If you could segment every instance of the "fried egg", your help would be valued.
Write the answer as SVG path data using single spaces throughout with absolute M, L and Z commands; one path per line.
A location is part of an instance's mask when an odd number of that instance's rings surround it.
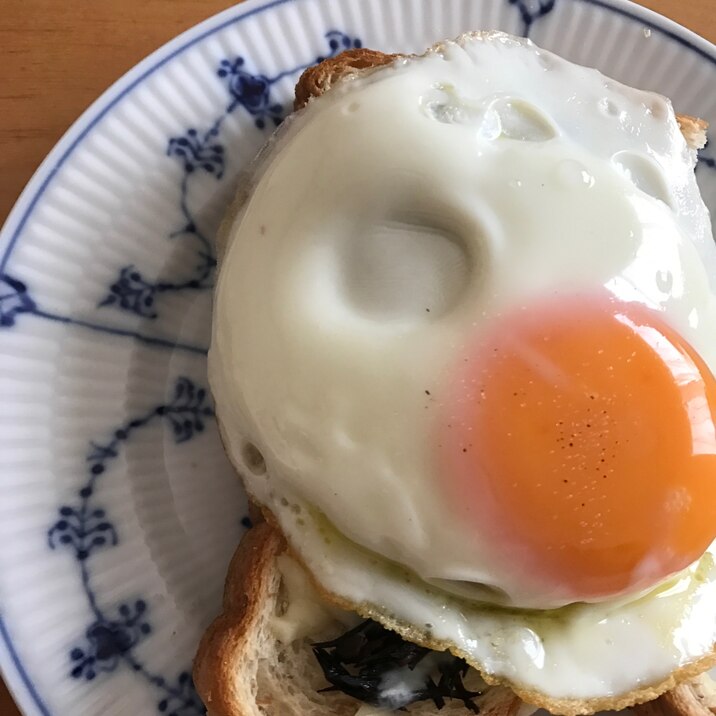
M 273 514 L 295 552 L 325 592 L 415 641 L 455 651 L 493 681 L 505 681 L 528 700 L 567 713 L 624 705 L 708 665 L 716 636 L 716 574 L 710 545 L 716 536 L 716 342 L 716 256 L 709 219 L 694 178 L 694 153 L 687 147 L 667 99 L 622 85 L 504 33 L 476 33 L 439 45 L 422 55 L 341 83 L 290 119 L 260 158 L 249 199 L 230 230 L 217 288 L 209 371 L 225 445 L 254 499 Z

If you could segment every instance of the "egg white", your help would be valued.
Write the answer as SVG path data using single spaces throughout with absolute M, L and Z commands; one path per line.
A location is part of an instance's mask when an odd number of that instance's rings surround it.
M 650 304 L 716 368 L 716 344 L 707 337 L 716 329 L 716 255 L 708 217 L 693 176 L 694 156 L 686 146 L 667 99 L 623 86 L 510 36 L 495 32 L 444 43 L 425 56 L 338 86 L 294 118 L 262 158 L 248 204 L 231 230 L 217 288 L 209 372 L 227 452 L 244 476 L 250 494 L 275 515 L 294 550 L 326 591 L 415 639 L 451 647 L 490 678 L 505 679 L 525 695 L 615 706 L 620 696 L 657 683 L 665 688 L 670 674 L 689 666 L 703 668 L 716 640 L 716 576 L 710 554 L 667 589 L 636 599 L 563 607 L 567 599 L 513 569 L 453 515 L 453 507 L 438 488 L 433 455 L 434 412 L 443 409 L 441 390 L 455 361 L 484 322 L 547 291 L 565 294 L 585 287 L 608 286 L 616 295 Z M 483 605 L 487 599 L 543 612 Z M 449 583 L 473 585 L 468 598 Z M 265 463 L 246 459 L 257 447 Z

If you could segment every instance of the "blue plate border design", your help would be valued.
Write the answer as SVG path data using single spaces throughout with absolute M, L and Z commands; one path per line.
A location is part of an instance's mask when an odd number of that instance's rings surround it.
M 50 712 L 43 700 L 37 691 L 35 686 L 29 675 L 25 669 L 15 648 L 13 641 L 8 631 L 6 623 L 0 613 L 0 638 L 6 646 L 10 660 L 16 670 L 23 685 L 27 691 L 30 698 L 41 716 L 51 716 Z
M 142 62 L 95 103 L 83 116 L 92 116 L 82 129 L 71 129 L 40 168 L 5 225 L 14 227 L 0 259 L 0 329 L 13 327 L 19 316 L 25 315 L 133 339 L 152 347 L 204 354 L 205 348 L 49 312 L 39 308 L 27 286 L 7 271 L 10 257 L 38 203 L 60 169 L 95 126 L 126 96 L 149 76 L 186 50 L 223 29 L 278 6 L 304 0 L 274 0 L 219 21 L 211 17 L 203 24 L 207 27 L 186 41 L 180 37 Z M 84 642 L 69 653 L 70 670 L 80 669 L 74 677 L 90 680 L 84 660 L 96 652 L 102 637 L 93 627 L 97 625 L 114 632 L 110 658 L 95 671 L 111 672 L 138 641 L 151 633 L 147 600 L 134 598 L 117 606 L 116 615 L 102 612 L 87 629 Z M 524 34 L 528 35 L 534 24 L 551 12 L 557 4 L 571 1 L 596 6 L 624 17 L 661 34 L 716 65 L 716 51 L 710 51 L 667 26 L 660 26 L 658 16 L 646 18 L 637 12 L 605 0 L 505 0 L 520 13 Z M 217 68 L 218 77 L 226 82 L 231 99 L 224 116 L 241 107 L 254 117 L 257 129 L 263 130 L 282 118 L 277 104 L 252 105 L 250 91 L 256 89 L 261 98 L 270 97 L 270 86 L 285 74 L 269 79 L 259 74 L 246 73 L 251 79 L 242 78 L 244 65 L 235 58 Z M 167 155 L 183 162 L 184 170 L 180 192 L 183 202 L 189 189 L 190 175 L 198 170 L 213 173 L 219 181 L 223 172 L 222 152 L 216 150 L 221 121 L 219 117 L 215 132 L 191 128 L 181 137 L 171 137 L 167 147 Z M 127 265 L 119 269 L 117 281 L 128 280 L 116 290 L 112 286 L 101 303 L 151 319 L 155 310 L 145 299 L 170 290 L 181 290 L 176 286 L 164 288 L 130 274 L 135 267 Z M 30 701 L 41 716 L 50 716 L 50 712 L 18 654 L 0 606 L 0 639 Z M 205 290 L 214 265 L 208 242 L 188 211 L 183 213 L 186 224 L 178 229 L 177 235 L 198 241 L 198 273 L 187 281 L 197 281 L 197 285 L 185 286 L 182 290 Z M 185 670 L 170 685 L 167 699 L 163 695 L 157 703 L 158 712 L 189 716 L 203 712 L 187 688 L 191 681 Z M 63 535 L 71 536 L 71 531 L 58 527 L 64 518 L 65 522 L 81 507 L 65 505 L 47 535 L 53 549 L 61 545 L 75 550 L 78 564 L 87 562 L 89 555 L 80 560 L 76 541 L 61 541 Z M 110 547 L 118 538 L 115 526 L 96 511 L 94 528 L 86 531 L 94 538 L 105 537 L 104 544 L 96 543 L 90 550 Z M 144 424 L 131 425 L 132 422 L 165 418 L 155 410 L 175 406 L 171 400 L 154 409 L 152 416 L 140 416 L 121 428 L 127 435 Z M 328 31 L 329 50 L 342 49 L 343 38 L 354 39 L 337 31 Z M 701 166 L 716 171 L 716 160 L 709 151 L 701 153 Z M 185 438 L 173 427 L 175 442 L 191 439 L 194 433 Z M 150 681 L 160 692 L 168 683 L 151 682 L 152 673 L 146 671 Z M 297 72 L 315 61 L 289 70 L 285 73 Z M 122 629 L 128 629 L 132 635 L 117 637 Z M 113 449 L 111 441 L 98 447 L 107 450 Z M 128 297 L 126 306 L 121 305 L 125 293 Z M 195 397 L 201 390 L 192 384 Z M 90 590 L 89 578 L 81 577 Z M 341 37 L 330 38 L 331 32 L 336 32 Z M 91 466 L 103 464 L 100 460 L 91 462 Z M 332 47 L 334 38 L 339 44 L 339 48 Z M 75 512 L 63 514 L 65 507 Z M 141 673 L 131 662 L 124 662 Z M 199 411 L 211 409 L 203 404 Z

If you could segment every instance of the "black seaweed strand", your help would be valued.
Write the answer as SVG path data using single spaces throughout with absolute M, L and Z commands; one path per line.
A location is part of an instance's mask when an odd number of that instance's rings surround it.
M 386 675 L 402 669 L 414 670 L 422 660 L 432 653 L 430 649 L 413 644 L 404 640 L 397 634 L 386 629 L 375 621 L 367 620 L 333 640 L 313 644 L 313 651 L 329 685 L 320 692 L 340 691 L 369 705 L 404 710 L 409 704 L 430 699 L 439 711 L 444 705 L 447 698 L 461 700 L 467 709 L 477 714 L 479 710 L 473 699 L 482 692 L 469 691 L 465 686 L 463 680 L 469 668 L 465 661 L 446 652 L 442 653 L 431 673 L 427 673 L 423 683 L 397 701 L 395 696 L 387 698 L 384 687 Z

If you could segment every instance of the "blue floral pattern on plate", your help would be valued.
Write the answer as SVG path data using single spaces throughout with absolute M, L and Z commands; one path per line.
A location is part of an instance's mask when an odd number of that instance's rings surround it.
M 526 37 L 529 37 L 530 31 L 535 22 L 541 18 L 547 15 L 555 8 L 556 0 L 507 0 L 510 4 L 515 6 L 518 10 L 523 24 L 521 34 Z
M 344 50 L 361 46 L 360 40 L 337 30 L 330 30 L 325 35 L 328 47 L 327 53 L 272 77 L 256 72 L 248 72 L 246 59 L 242 56 L 221 60 L 216 75 L 225 82 L 231 102 L 205 132 L 191 126 L 182 136 L 170 138 L 166 154 L 179 160 L 183 171 L 179 189 L 179 203 L 184 225 L 169 234 L 170 238 L 194 242 L 196 246 L 196 263 L 189 277 L 172 280 L 148 280 L 135 265 L 128 265 L 121 268 L 106 297 L 99 303 L 100 307 L 110 306 L 151 319 L 158 318 L 157 299 L 161 293 L 204 290 L 211 287 L 216 262 L 209 237 L 199 226 L 199 221 L 189 207 L 188 199 L 192 177 L 202 172 L 212 175 L 218 181 L 223 179 L 227 152 L 220 139 L 221 129 L 227 117 L 240 107 L 251 116 L 257 129 L 262 130 L 278 126 L 284 117 L 284 105 L 273 98 L 271 90 L 274 84 L 285 77 L 296 74 L 316 62 L 335 55 Z
M 705 168 L 716 171 L 716 158 L 708 154 L 707 150 L 711 149 L 710 148 L 710 142 L 704 149 L 699 152 L 699 158 L 697 166 L 697 171 L 701 169 Z
M 25 284 L 19 280 L 12 277 L 6 274 L 0 274 L 0 327 L 7 328 L 14 326 L 18 314 L 35 311 L 36 307 L 35 303 L 29 295 Z
M 206 422 L 213 417 L 206 390 L 197 386 L 187 376 L 176 379 L 171 399 L 132 419 L 116 429 L 109 438 L 101 442 L 91 441 L 87 454 L 87 478 L 77 493 L 77 502 L 59 507 L 58 518 L 48 531 L 48 543 L 51 549 L 65 548 L 71 550 L 76 561 L 83 590 L 94 621 L 85 630 L 83 643 L 72 648 L 69 654 L 69 674 L 76 679 L 94 680 L 99 674 L 112 672 L 122 663 L 155 688 L 160 695 L 156 710 L 180 716 L 190 716 L 206 712 L 193 688 L 188 670 L 183 671 L 172 681 L 154 672 L 136 657 L 134 648 L 152 633 L 147 599 L 134 598 L 116 605 L 111 613 L 101 606 L 91 576 L 91 558 L 101 551 L 119 545 L 118 530 L 106 510 L 97 500 L 98 483 L 106 473 L 109 463 L 119 456 L 120 450 L 140 430 L 153 423 L 162 422 L 171 429 L 175 444 L 187 442 L 204 431 Z

